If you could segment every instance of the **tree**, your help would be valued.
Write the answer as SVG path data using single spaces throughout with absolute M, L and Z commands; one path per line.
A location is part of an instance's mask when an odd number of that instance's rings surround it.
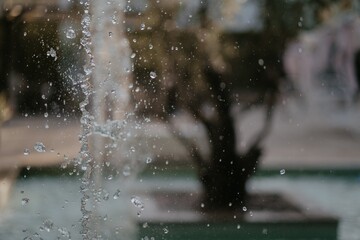
M 187 146 L 193 157 L 197 166 L 199 179 L 202 184 L 204 192 L 203 201 L 207 210 L 218 209 L 232 209 L 245 205 L 246 195 L 246 182 L 257 170 L 262 151 L 262 143 L 269 131 L 276 98 L 279 80 L 282 76 L 282 68 L 277 47 L 272 53 L 264 49 L 259 53 L 255 53 L 256 59 L 254 69 L 251 73 L 253 78 L 262 82 L 262 89 L 257 91 L 256 102 L 260 102 L 265 105 L 265 119 L 263 128 L 259 130 L 258 134 L 248 148 L 241 153 L 237 152 L 237 139 L 235 125 L 235 117 L 232 109 L 237 101 L 234 95 L 236 80 L 232 70 L 237 66 L 231 66 L 227 60 L 233 61 L 236 59 L 227 59 L 221 52 L 226 41 L 226 36 L 222 36 L 211 22 L 208 16 L 208 5 L 204 1 L 199 10 L 200 28 L 196 35 L 198 56 L 201 61 L 198 66 L 202 82 L 200 87 L 193 86 L 192 99 L 177 106 L 183 106 L 189 111 L 196 121 L 200 122 L 206 129 L 210 146 L 210 152 L 206 159 L 199 151 L 196 145 L 187 143 L 181 135 L 177 135 Z M 213 112 L 209 115 L 204 110 L 207 106 Z M 262 62 L 259 65 L 258 61 L 267 61 L 267 67 L 263 66 Z M 191 81 L 197 83 L 196 76 Z M 177 85 L 181 85 L 181 80 Z
M 262 11 L 263 27 L 261 31 L 236 33 L 223 31 L 209 18 L 209 1 L 201 1 L 197 14 L 198 23 L 186 28 L 178 27 L 175 20 L 179 9 L 176 4 L 166 7 L 159 7 L 159 2 L 151 1 L 146 12 L 139 21 L 153 20 L 146 24 L 151 31 L 132 31 L 129 37 L 134 40 L 131 45 L 137 55 L 135 59 L 135 85 L 145 89 L 137 96 L 140 101 L 137 107 L 143 115 L 154 110 L 154 115 L 170 124 L 172 133 L 187 147 L 196 165 L 198 177 L 203 187 L 203 202 L 208 210 L 224 209 L 229 210 L 243 206 L 247 197 L 246 184 L 248 179 L 256 173 L 263 151 L 263 143 L 269 133 L 280 87 L 286 76 L 282 64 L 282 55 L 288 42 L 302 29 L 316 25 L 319 4 L 324 8 L 332 2 L 294 1 L 275 1 L 267 0 L 262 2 Z M 236 119 L 239 114 L 246 115 L 246 111 L 254 106 L 261 106 L 264 114 L 264 122 L 248 148 L 239 153 L 237 149 L 239 136 L 236 136 Z M 205 155 L 200 151 L 197 143 L 183 136 L 173 120 L 179 110 L 187 112 L 198 123 L 206 129 L 210 152 Z M 312 14 L 312 19 L 303 20 L 304 12 Z M 156 72 L 157 77 L 149 80 L 150 71 Z

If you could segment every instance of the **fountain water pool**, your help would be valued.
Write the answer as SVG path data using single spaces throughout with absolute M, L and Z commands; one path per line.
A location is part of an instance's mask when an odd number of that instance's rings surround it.
M 70 239 L 74 240 L 83 238 L 80 234 L 81 226 L 79 220 L 81 216 L 79 199 L 81 196 L 78 189 L 80 184 L 75 178 L 33 177 L 25 181 L 21 180 L 17 182 L 13 192 L 12 200 L 8 209 L 0 217 L 0 239 L 42 239 Z M 249 186 L 252 191 L 286 192 L 298 197 L 305 202 L 309 198 L 315 206 L 319 206 L 328 212 L 340 217 L 339 234 L 338 240 L 356 240 L 360 234 L 360 209 L 358 203 L 360 199 L 360 187 L 359 178 L 295 177 L 287 177 L 282 175 L 277 177 L 256 178 L 251 181 Z M 144 236 L 136 236 L 136 213 L 138 209 L 131 201 L 131 195 L 125 193 L 130 189 L 134 191 L 141 191 L 161 187 L 161 189 L 172 188 L 185 188 L 198 189 L 200 185 L 193 179 L 174 179 L 170 182 L 160 178 L 149 178 L 140 183 L 130 183 L 121 189 L 119 198 L 115 197 L 119 186 L 119 181 L 108 181 L 105 185 L 110 197 L 106 202 L 106 211 L 100 220 L 103 224 L 106 234 L 103 239 L 139 239 Z M 29 199 L 27 203 L 24 199 Z
M 81 222 L 80 200 L 81 196 L 79 191 L 80 183 L 77 178 L 71 177 L 54 178 L 50 177 L 40 177 L 23 180 L 19 180 L 13 190 L 12 200 L 7 209 L 2 212 L 0 219 L 0 239 L 73 239 L 84 239 L 80 233 L 82 229 Z M 135 239 L 136 233 L 135 221 L 134 217 L 137 209 L 131 202 L 131 198 L 127 191 L 127 185 L 114 180 L 105 183 L 102 194 L 103 204 L 98 204 L 98 217 L 97 221 L 102 230 L 102 238 L 96 239 Z M 118 189 L 121 184 L 121 191 Z

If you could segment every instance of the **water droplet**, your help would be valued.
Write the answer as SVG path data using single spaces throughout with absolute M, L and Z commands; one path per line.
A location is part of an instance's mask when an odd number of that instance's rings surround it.
M 27 156 L 30 154 L 30 150 L 26 148 L 25 148 L 23 153 L 26 157 Z
M 258 62 L 259 65 L 262 66 L 264 65 L 264 60 L 263 59 L 259 59 Z
M 136 57 L 136 53 L 132 53 L 130 57 L 132 58 L 132 59 Z
M 285 169 L 281 169 L 280 171 L 280 175 L 284 175 L 286 172 L 286 170 Z
M 46 152 L 46 148 L 45 145 L 41 142 L 36 142 L 34 146 L 34 149 L 38 152 Z
M 205 204 L 203 203 L 202 202 L 200 206 L 202 207 L 200 208 L 203 208 L 205 207 Z
M 114 193 L 113 198 L 114 199 L 116 200 L 119 199 L 121 192 L 119 189 Z
M 47 51 L 47 56 L 49 56 L 53 57 L 55 61 L 57 60 L 57 56 L 56 51 L 52 48 L 51 47 L 49 51 Z
M 43 227 L 45 231 L 50 232 L 53 228 L 54 225 L 52 221 L 48 219 L 46 219 L 43 223 Z
M 244 206 L 242 209 L 245 213 L 247 211 L 247 207 Z
M 24 32 L 24 36 L 27 36 L 27 32 Z
M 27 166 L 26 169 L 29 171 L 31 168 L 31 166 Z
M 152 162 L 152 158 L 148 157 L 147 156 L 146 163 L 149 164 Z
M 62 228 L 58 228 L 59 233 L 64 237 L 68 239 L 70 239 L 70 232 L 66 229 L 68 228 L 63 227 Z
M 22 198 L 21 203 L 23 206 L 28 204 L 30 200 L 29 198 Z
M 113 179 L 113 175 L 110 174 L 107 178 L 108 180 L 112 180 Z
M 154 71 L 150 72 L 150 78 L 155 79 L 157 76 L 156 72 L 152 72 Z
M 141 23 L 140 28 L 140 30 L 144 30 L 146 26 L 144 23 Z
M 92 70 L 91 66 L 86 65 L 86 66 L 83 67 L 84 71 L 87 76 L 91 75 L 92 71 Z
M 237 229 L 240 229 L 241 227 L 241 225 L 239 223 L 237 226 Z
M 144 223 L 143 223 L 142 227 L 145 228 L 149 227 L 148 226 L 148 223 L 146 222 Z
M 123 171 L 124 172 L 122 172 L 124 176 L 129 176 L 131 173 L 131 169 L 129 165 L 125 165 L 127 166 L 124 166 Z
M 68 162 L 63 162 L 62 164 L 61 162 L 61 167 L 62 169 L 66 169 L 68 164 L 66 163 Z
M 136 207 L 140 209 L 141 210 L 145 209 L 144 208 L 144 205 L 141 200 L 138 196 L 133 196 L 132 198 L 131 196 L 131 201 L 134 205 Z
M 109 32 L 109 37 L 112 37 L 113 33 L 111 32 Z
M 34 237 L 39 238 L 40 236 L 40 234 L 36 232 L 33 234 Z M 31 238 L 30 237 L 30 239 L 31 239 Z
M 46 118 L 48 117 L 48 113 L 46 111 L 44 114 L 45 119 Z
M 110 200 L 109 199 L 110 194 L 106 192 L 105 193 L 103 197 L 103 200 L 108 201 L 106 200 Z
M 66 36 L 68 39 L 72 39 L 76 38 L 76 34 L 74 30 L 71 28 L 69 28 L 66 32 Z
M 168 228 L 166 226 L 164 229 L 163 227 L 164 234 L 168 234 L 169 232 Z
M 150 50 L 153 49 L 153 45 L 151 44 L 149 44 L 149 48 Z
M 112 17 L 112 20 L 111 20 L 113 24 L 117 24 L 118 21 L 116 16 L 114 14 Z

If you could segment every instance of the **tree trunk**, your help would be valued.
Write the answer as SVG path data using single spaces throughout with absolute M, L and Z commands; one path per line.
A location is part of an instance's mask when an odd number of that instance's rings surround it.
M 210 142 L 210 147 L 211 151 L 210 160 L 201 166 L 199 170 L 199 177 L 202 184 L 204 193 L 203 200 L 206 210 L 230 210 L 244 206 L 247 193 L 246 188 L 247 179 L 255 173 L 261 153 L 258 142 L 254 143 L 244 155 L 239 155 L 236 150 L 236 136 L 235 125 L 231 110 L 231 103 L 230 84 L 223 84 L 226 80 L 223 74 L 216 69 L 211 63 L 208 56 L 205 64 L 204 73 L 205 81 L 208 83 L 213 95 L 218 97 L 214 105 L 216 112 L 216 116 L 212 121 L 205 123 L 203 118 L 204 125 L 206 126 Z
M 248 179 L 255 173 L 261 154 L 261 150 L 259 147 L 255 146 L 251 148 L 243 155 L 238 155 L 236 151 L 236 142 L 234 125 L 231 116 L 227 115 L 222 117 L 222 126 L 215 130 L 211 131 L 211 144 L 212 153 L 211 155 L 210 164 L 199 172 L 200 176 L 200 180 L 203 186 L 203 201 L 206 210 L 232 210 L 244 206 L 247 197 L 246 184 Z

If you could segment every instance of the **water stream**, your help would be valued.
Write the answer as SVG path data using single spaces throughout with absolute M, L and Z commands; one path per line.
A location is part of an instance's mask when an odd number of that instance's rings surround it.
M 81 23 L 82 29 L 81 44 L 87 55 L 87 60 L 84 66 L 84 73 L 81 80 L 81 88 L 85 98 L 80 104 L 80 109 L 82 113 L 81 122 L 82 133 L 80 137 L 81 147 L 79 155 L 79 164 L 84 172 L 81 182 L 81 210 L 82 214 L 81 225 L 81 232 L 83 239 L 103 239 L 105 230 L 99 220 L 103 218 L 104 213 L 100 210 L 106 190 L 102 183 L 104 168 L 110 169 L 107 178 L 112 178 L 119 173 L 118 168 L 124 168 L 119 162 L 125 161 L 124 155 L 121 151 L 123 142 L 128 140 L 124 133 L 131 128 L 129 119 L 132 115 L 129 109 L 129 98 L 128 87 L 131 75 L 130 50 L 129 44 L 123 30 L 124 19 L 123 12 L 125 1 L 121 0 L 96 1 L 89 0 L 83 2 L 84 12 Z M 123 175 L 130 175 L 131 167 L 127 164 L 125 167 L 129 173 Z
M 31 239 L 35 240 L 44 239 L 76 240 L 84 238 L 79 234 L 81 227 L 78 223 L 81 213 L 79 209 L 79 199 L 81 195 L 78 190 L 80 184 L 75 177 L 65 178 L 38 177 L 19 181 L 14 186 L 12 199 L 7 210 L 2 213 L 0 220 L 0 239 Z M 338 240 L 357 240 L 360 233 L 360 209 L 358 203 L 360 199 L 360 189 L 359 178 L 293 177 L 289 177 L 285 174 L 274 177 L 256 179 L 250 180 L 250 191 L 285 192 L 297 197 L 299 201 L 315 204 L 309 210 L 321 208 L 329 213 L 339 216 L 340 220 Z M 134 239 L 135 227 L 128 220 L 127 212 L 129 207 L 124 202 L 130 202 L 129 198 L 121 194 L 117 197 L 116 192 L 120 181 L 106 181 L 105 186 L 109 194 L 102 197 L 108 196 L 106 207 L 107 214 L 98 220 L 99 225 L 106 225 L 107 229 L 112 228 L 112 232 L 105 232 L 109 237 L 104 239 Z M 163 189 L 190 189 L 196 191 L 200 186 L 198 182 L 193 179 L 175 179 L 169 181 L 160 178 L 146 179 L 146 184 L 129 183 L 120 190 L 128 188 L 142 190 L 161 187 Z M 24 197 L 30 201 L 24 202 Z M 135 209 L 135 205 L 130 208 Z

